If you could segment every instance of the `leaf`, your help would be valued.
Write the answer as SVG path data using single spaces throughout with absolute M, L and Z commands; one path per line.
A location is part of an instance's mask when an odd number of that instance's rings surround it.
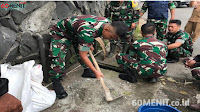
M 171 82 L 175 82 L 177 81 L 172 78 L 170 77 L 166 79 Z
M 187 94 L 189 93 L 182 91 L 179 92 L 179 93 L 187 95 L 185 94 Z

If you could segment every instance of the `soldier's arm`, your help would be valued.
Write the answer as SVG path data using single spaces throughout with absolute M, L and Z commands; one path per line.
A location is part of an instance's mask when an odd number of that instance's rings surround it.
M 145 12 L 146 12 L 148 8 L 148 5 L 145 1 L 140 11 L 140 17 L 142 17 Z
M 79 55 L 81 59 L 86 65 L 87 66 L 94 72 L 98 80 L 100 77 L 103 77 L 103 74 L 102 73 L 97 71 L 90 60 L 87 55 L 88 53 L 88 51 L 80 51 L 79 49 Z
M 188 34 L 183 33 L 180 35 L 181 36 L 177 38 L 175 42 L 176 43 L 173 43 L 169 45 L 168 44 L 168 49 L 172 49 L 180 47 L 181 45 L 185 43 L 185 41 L 189 38 L 188 35 Z
M 171 19 L 170 20 L 174 19 L 175 17 L 175 10 L 176 6 L 175 6 L 174 2 L 169 2 L 168 6 L 170 10 L 171 15 Z
M 168 45 L 168 49 L 172 49 L 180 47 L 182 44 L 181 42 L 175 42 L 175 43 Z

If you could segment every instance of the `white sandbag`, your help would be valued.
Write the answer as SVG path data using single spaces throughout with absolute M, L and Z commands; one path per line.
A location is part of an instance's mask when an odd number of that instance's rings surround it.
M 35 63 L 35 61 L 31 60 L 33 61 L 24 62 L 24 63 L 19 65 L 11 66 L 8 64 L 2 64 L 1 67 L 1 77 L 3 78 L 7 78 L 9 81 L 9 93 L 17 98 L 21 101 L 23 108 L 23 112 L 33 112 L 31 89 L 31 74 L 30 72 L 33 67 L 33 66 Z
M 7 78 L 9 81 L 9 86 L 8 90 L 9 89 L 8 93 L 14 96 L 19 100 L 21 100 L 22 91 L 24 83 L 23 81 L 25 76 L 24 75 L 24 71 L 25 70 L 21 69 L 23 65 L 20 65 L 12 66 L 8 64 L 2 64 L 1 67 L 1 77 L 3 78 Z
M 56 97 L 55 91 L 49 91 L 46 87 L 42 86 L 43 74 L 42 69 L 42 65 L 37 65 L 35 66 L 34 66 L 31 72 L 31 80 L 32 94 L 32 98 L 33 108 L 35 112 L 38 112 L 48 108 L 54 104 Z
M 9 93 L 17 98 L 21 101 L 23 108 L 23 112 L 38 112 L 43 110 L 53 105 L 55 101 L 56 97 L 56 95 L 54 91 L 49 91 L 46 87 L 42 86 L 43 76 L 42 66 L 40 65 L 33 66 L 35 63 L 35 61 L 31 60 L 33 61 L 24 62 L 23 64 L 12 66 L 8 64 L 2 64 L 1 67 L 1 77 L 3 78 L 7 78 L 9 81 Z

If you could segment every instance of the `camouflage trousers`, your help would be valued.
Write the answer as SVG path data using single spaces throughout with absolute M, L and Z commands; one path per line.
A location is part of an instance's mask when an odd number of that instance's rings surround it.
M 70 49 L 71 45 L 73 45 L 75 52 L 80 64 L 82 65 L 82 67 L 86 68 L 86 66 L 79 56 L 78 43 L 77 39 L 69 38 L 71 39 L 65 38 L 62 36 L 58 34 L 60 33 L 59 31 L 56 27 L 52 27 L 54 28 L 49 32 L 53 32 L 55 33 L 51 34 L 52 39 L 51 40 L 49 52 L 49 56 L 52 60 L 51 59 L 51 64 L 49 74 L 51 77 L 52 78 L 62 78 L 65 74 L 65 61 L 66 61 L 65 59 L 68 52 L 67 52 L 69 47 Z M 55 31 L 52 31 L 53 30 Z
M 186 48 L 180 47 L 177 48 L 168 50 L 168 53 L 169 57 L 173 57 L 171 58 L 176 57 L 188 57 L 192 56 L 192 52 L 189 52 L 191 51 L 184 49 Z
M 191 70 L 192 75 L 195 79 L 200 80 L 200 67 L 196 67 Z
M 149 22 L 154 23 L 154 24 L 156 28 L 157 38 L 156 36 L 157 39 L 162 41 L 163 40 L 166 33 L 167 25 L 167 20 L 157 20 L 151 19 L 146 21 Z
M 191 71 L 192 75 L 195 79 L 200 80 L 200 67 L 194 67 L 196 68 L 192 68 Z M 184 59 L 183 58 L 183 62 L 186 66 L 186 62 L 190 60 L 190 58 L 188 57 Z
M 116 55 L 116 59 L 118 64 L 119 64 L 120 68 L 125 70 L 126 69 L 130 69 L 137 73 L 140 76 L 144 78 L 153 77 L 157 77 L 165 75 L 167 72 L 167 66 L 165 63 L 163 67 L 162 67 L 154 63 L 146 64 L 145 64 L 138 60 L 134 58 L 127 54 L 119 53 L 120 54 Z

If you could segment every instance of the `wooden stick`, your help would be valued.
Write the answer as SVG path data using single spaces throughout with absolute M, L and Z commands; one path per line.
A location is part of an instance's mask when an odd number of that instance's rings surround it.
M 107 86 L 106 86 L 102 77 L 100 77 L 100 81 L 103 87 L 105 94 L 106 100 L 108 101 L 112 101 L 113 99 L 111 95 L 110 91 Z M 89 53 L 95 66 L 97 70 L 97 71 L 101 72 L 100 68 L 99 67 L 97 62 L 96 61 L 96 60 L 93 55 L 90 49 Z

